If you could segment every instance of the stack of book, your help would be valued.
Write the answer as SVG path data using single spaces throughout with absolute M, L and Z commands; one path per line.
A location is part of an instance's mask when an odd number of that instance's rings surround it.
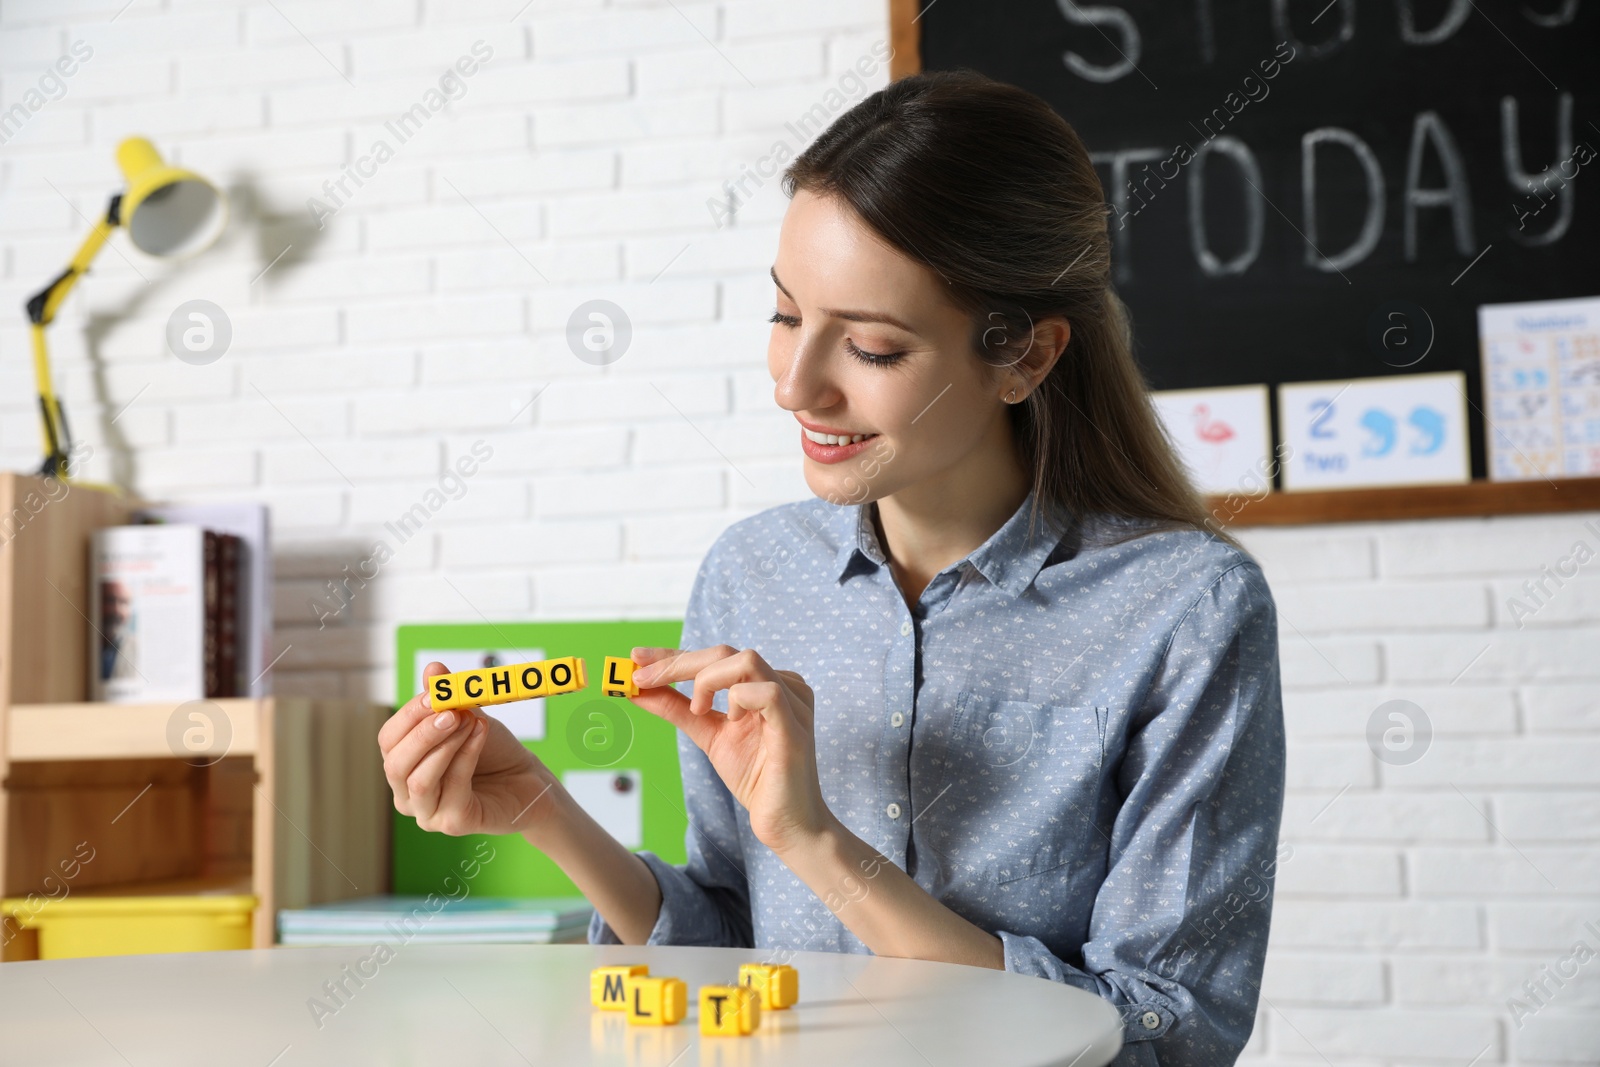
M 270 582 L 266 507 L 250 504 L 149 507 L 138 513 L 136 524 L 97 529 L 92 537 L 89 626 L 91 650 L 88 686 L 91 701 L 129 703 L 267 695 L 263 657 L 270 642 L 270 613 L 265 594 Z
M 282 945 L 368 945 L 376 941 L 394 942 L 546 944 L 584 942 L 593 909 L 584 898 L 503 898 L 468 896 L 457 899 L 436 895 L 432 896 L 373 896 L 279 911 L 277 919 L 278 939 Z

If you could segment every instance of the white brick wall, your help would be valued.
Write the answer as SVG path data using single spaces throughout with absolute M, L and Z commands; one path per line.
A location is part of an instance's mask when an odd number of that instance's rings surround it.
M 0 111 L 24 100 L 46 66 L 80 40 L 95 52 L 0 150 L 0 308 L 0 464 L 22 470 L 39 462 L 23 300 L 57 272 L 118 181 L 111 150 L 136 131 L 230 190 L 231 232 L 202 259 L 180 266 L 145 259 L 119 234 L 64 309 L 51 336 L 58 383 L 78 437 L 94 446 L 91 479 L 125 471 L 145 494 L 268 500 L 278 537 L 279 690 L 391 697 L 393 626 L 398 620 L 658 616 L 679 612 L 705 546 L 731 520 L 807 492 L 764 365 L 769 262 L 785 200 L 769 178 L 720 230 L 706 204 L 791 135 L 783 125 L 816 103 L 887 32 L 882 0 L 617 0 L 277 0 L 140 0 L 6 0 L 0 4 Z M 1581 938 L 1600 951 L 1600 576 L 1585 568 L 1519 629 L 1506 600 L 1585 535 L 1581 516 L 1247 531 L 1280 603 L 1291 767 L 1274 938 L 1250 1064 L 1600 1064 L 1600 959 L 1557 986 L 1549 977 Z M 481 440 L 494 455 L 398 550 L 376 579 L 320 630 L 310 604 Z M 494 50 L 453 99 L 358 187 L 346 176 L 477 40 Z M 173 308 L 194 297 L 219 303 L 234 322 L 233 350 L 213 365 L 187 366 L 164 352 L 163 327 Z M 596 297 L 621 304 L 635 327 L 631 350 L 604 369 L 574 359 L 563 334 L 573 308 Z M 1369 715 L 1395 697 L 1423 707 L 1435 733 L 1423 758 L 1403 767 L 1379 762 L 1365 740 Z M 349 191 L 320 228 L 306 202 L 343 178 Z M 1515 1019 L 1506 998 L 1523 997 L 1531 1014 Z M 1544 980 L 1543 1007 L 1521 988 Z
M 1262 561 L 1279 607 L 1290 762 L 1282 838 L 1295 852 L 1280 868 L 1272 941 L 1256 1035 L 1244 1063 L 1279 1064 L 1591 1064 L 1600 1063 L 1600 960 L 1563 962 L 1579 940 L 1600 953 L 1600 621 L 1595 576 L 1579 570 L 1519 629 L 1506 600 L 1582 541 L 1600 552 L 1596 514 L 1245 530 L 1242 539 Z M 1368 718 L 1388 699 L 1408 699 L 1428 715 L 1433 738 L 1419 760 L 1400 766 L 1379 761 L 1365 741 Z M 1522 984 L 1544 982 L 1535 1000 Z

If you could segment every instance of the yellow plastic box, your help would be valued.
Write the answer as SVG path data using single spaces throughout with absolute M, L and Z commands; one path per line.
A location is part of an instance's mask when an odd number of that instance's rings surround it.
M 38 958 L 46 959 L 239 949 L 252 948 L 252 916 L 259 899 L 250 894 L 116 895 L 84 893 L 53 900 L 42 896 L 0 899 L 0 914 L 37 933 Z

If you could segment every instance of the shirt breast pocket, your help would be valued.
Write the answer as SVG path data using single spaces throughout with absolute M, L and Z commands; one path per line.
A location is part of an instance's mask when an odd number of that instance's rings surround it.
M 952 874 L 961 879 L 1000 884 L 1035 875 L 1072 861 L 1095 848 L 1108 708 L 1089 705 L 1055 705 L 996 699 L 968 694 L 956 708 L 943 764 L 950 795 L 931 805 L 930 845 L 942 856 Z

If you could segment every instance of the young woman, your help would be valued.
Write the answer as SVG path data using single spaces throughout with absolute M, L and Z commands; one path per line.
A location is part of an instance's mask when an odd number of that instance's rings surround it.
M 1132 356 L 1126 315 L 1110 285 L 1107 207 L 1088 154 L 1073 130 L 1036 96 L 965 72 L 913 76 L 872 95 L 843 115 L 787 169 L 768 360 L 778 406 L 793 413 L 811 499 L 737 521 L 713 545 L 692 588 L 680 649 L 637 648 L 639 706 L 677 726 L 689 825 L 686 867 L 623 848 L 573 802 L 552 774 L 494 719 L 430 713 L 424 696 L 411 700 L 379 735 L 397 808 L 425 828 L 450 834 L 518 832 L 555 860 L 597 908 L 591 941 L 865 952 L 993 967 L 1067 983 L 1108 998 L 1125 1020 L 1122 1064 L 1230 1064 L 1251 1032 L 1268 927 L 1284 761 L 1274 603 L 1257 564 L 1208 520 L 1154 414 Z

